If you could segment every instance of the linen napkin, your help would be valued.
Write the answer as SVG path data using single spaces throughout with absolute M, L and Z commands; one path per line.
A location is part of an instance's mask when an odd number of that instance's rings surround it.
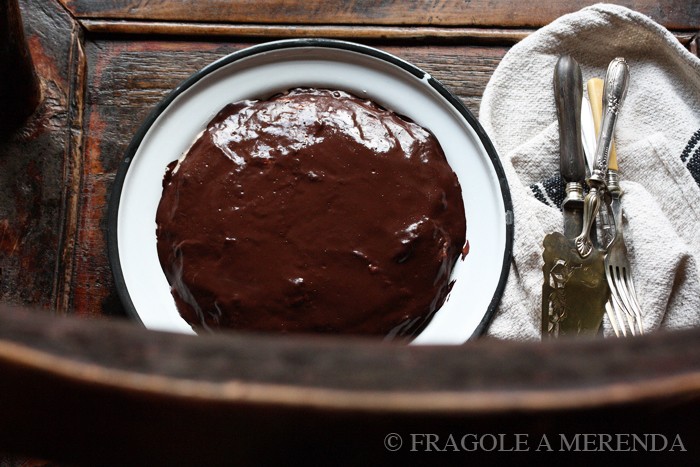
M 563 183 L 558 179 L 559 163 L 558 126 L 552 84 L 554 67 L 560 55 L 569 54 L 581 65 L 584 83 L 592 77 L 604 78 L 608 64 L 614 57 L 625 57 L 630 68 L 629 90 L 618 119 L 615 136 L 622 190 L 623 227 L 638 298 L 644 314 L 644 330 L 675 329 L 700 325 L 700 60 L 683 47 L 671 33 L 647 17 L 621 6 L 598 4 L 560 18 L 529 36 L 511 49 L 496 69 L 485 90 L 480 109 L 480 121 L 497 149 L 507 177 L 513 201 L 515 225 L 512 264 L 504 294 L 487 334 L 496 338 L 526 340 L 538 340 L 541 334 L 542 266 L 543 238 L 548 233 L 563 230 L 563 218 L 559 205 L 563 197 Z M 613 335 L 606 317 L 603 325 L 605 335 Z

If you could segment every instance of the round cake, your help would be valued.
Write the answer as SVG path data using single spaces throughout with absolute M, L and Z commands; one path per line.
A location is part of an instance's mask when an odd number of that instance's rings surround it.
M 197 331 L 219 329 L 293 333 L 337 333 L 411 337 L 422 330 L 442 304 L 450 288 L 451 270 L 465 247 L 466 223 L 460 186 L 436 138 L 429 131 L 368 100 L 341 91 L 321 89 L 296 89 L 264 100 L 248 100 L 230 104 L 220 111 L 181 159 L 168 165 L 156 219 L 159 258 L 181 316 Z

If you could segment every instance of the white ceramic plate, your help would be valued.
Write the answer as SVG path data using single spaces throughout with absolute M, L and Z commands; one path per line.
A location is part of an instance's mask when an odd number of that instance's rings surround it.
M 227 103 L 249 98 L 264 98 L 295 87 L 320 87 L 341 89 L 372 100 L 428 128 L 438 139 L 461 184 L 465 205 L 470 252 L 464 260 L 459 260 L 453 272 L 454 285 L 446 301 L 414 343 L 457 344 L 483 332 L 491 318 L 503 290 L 509 267 L 512 241 L 512 209 L 506 181 L 494 149 L 477 121 L 461 102 L 428 74 L 403 60 L 376 49 L 347 42 L 319 39 L 301 39 L 272 42 L 237 52 L 211 64 L 185 81 L 157 106 L 135 136 L 118 171 L 110 200 L 109 233 L 110 258 L 117 288 L 126 310 L 150 329 L 192 333 L 191 327 L 179 316 L 157 256 L 155 214 L 161 195 L 163 174 L 168 163 L 180 157 L 218 111 Z

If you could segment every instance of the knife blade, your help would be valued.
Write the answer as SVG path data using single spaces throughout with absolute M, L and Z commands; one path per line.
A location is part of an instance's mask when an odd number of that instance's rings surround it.
M 562 178 L 566 181 L 566 197 L 562 205 L 564 220 L 564 233 L 554 232 L 546 235 L 543 241 L 544 251 L 542 302 L 542 338 L 596 334 L 600 326 L 608 293 L 602 254 L 597 250 L 583 259 L 578 253 L 575 242 L 576 236 L 581 232 L 584 205 L 583 182 L 586 177 L 586 165 L 581 136 L 580 122 L 583 87 L 581 70 L 577 62 L 570 56 L 561 56 L 557 62 L 554 72 L 554 92 L 558 118 L 560 141 L 560 169 Z
M 584 94 L 581 111 L 581 132 L 587 166 L 587 173 L 588 175 L 592 174 L 597 142 L 597 134 L 598 130 L 595 126 L 593 118 L 593 113 L 590 101 L 590 94 L 588 97 Z

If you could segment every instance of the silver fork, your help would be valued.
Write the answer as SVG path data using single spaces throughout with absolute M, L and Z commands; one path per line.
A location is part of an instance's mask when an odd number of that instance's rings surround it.
M 611 295 L 610 303 L 612 311 L 606 307 L 611 325 L 617 337 L 627 336 L 627 329 L 633 335 L 644 334 L 643 315 L 637 297 L 633 281 L 623 233 L 622 220 L 622 212 L 620 200 L 622 193 L 619 184 L 619 176 L 616 170 L 609 170 L 607 176 L 608 190 L 612 199 L 611 205 L 615 222 L 615 236 L 608 248 L 604 260 L 607 281 L 610 289 Z
M 628 331 L 633 335 L 644 333 L 641 309 L 639 305 L 631 275 L 631 269 L 627 254 L 622 227 L 621 190 L 619 184 L 617 157 L 612 139 L 617 113 L 626 93 L 628 75 L 629 71 L 624 59 L 620 60 L 616 59 L 609 66 L 605 82 L 599 79 L 590 79 L 587 84 L 588 94 L 594 125 L 594 133 L 599 133 L 597 152 L 600 151 L 609 156 L 605 179 L 605 187 L 610 196 L 611 201 L 610 205 L 614 221 L 614 234 L 609 244 L 605 245 L 607 251 L 604 260 L 607 281 L 612 295 L 606 305 L 606 312 L 616 337 L 627 336 Z M 603 106 L 605 111 L 606 122 L 600 122 L 603 118 Z M 607 218 L 605 223 L 610 224 Z

